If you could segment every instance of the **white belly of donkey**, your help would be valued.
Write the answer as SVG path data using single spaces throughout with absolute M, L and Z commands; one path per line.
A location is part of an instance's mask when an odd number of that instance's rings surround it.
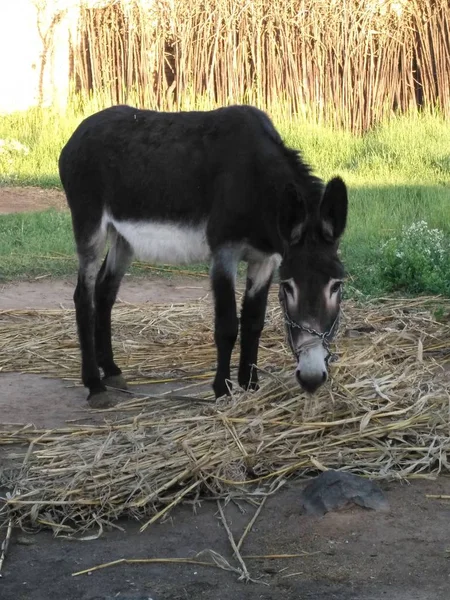
M 125 238 L 132 248 L 137 259 L 154 263 L 163 263 L 177 265 L 189 264 L 207 261 L 210 256 L 210 250 L 206 237 L 206 225 L 181 225 L 153 222 L 143 222 L 119 221 L 111 218 L 109 221 L 117 231 Z

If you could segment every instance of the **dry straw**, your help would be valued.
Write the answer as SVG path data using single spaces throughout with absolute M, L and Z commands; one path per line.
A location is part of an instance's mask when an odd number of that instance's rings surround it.
M 448 313 L 449 303 L 434 299 L 386 300 L 358 305 L 347 301 L 336 348 L 339 359 L 332 367 L 331 381 L 312 398 L 301 393 L 292 377 L 293 362 L 285 346 L 282 319 L 273 295 L 261 346 L 262 388 L 256 393 L 234 392 L 231 399 L 215 402 L 209 393 L 196 395 L 198 402 L 180 396 L 127 398 L 117 409 L 106 410 L 104 425 L 71 425 L 55 430 L 37 430 L 31 427 L 3 426 L 0 432 L 0 444 L 31 444 L 23 467 L 11 478 L 10 487 L 15 489 L 2 513 L 20 526 L 50 526 L 59 534 L 72 534 L 95 526 L 100 529 L 126 514 L 142 519 L 142 529 L 168 514 L 172 507 L 187 499 L 241 497 L 259 501 L 289 474 L 305 475 L 332 467 L 378 478 L 431 477 L 447 469 L 450 446 L 450 400 L 448 376 L 450 329 L 448 321 L 439 322 L 433 318 L 433 307 L 440 303 L 440 314 Z M 118 305 L 113 314 L 116 353 L 128 379 L 134 381 L 177 380 L 179 386 L 211 378 L 215 360 L 209 299 L 187 305 L 155 306 Z M 72 310 L 14 311 L 0 312 L 2 335 L 0 342 L 0 370 L 61 376 L 79 381 L 79 354 Z

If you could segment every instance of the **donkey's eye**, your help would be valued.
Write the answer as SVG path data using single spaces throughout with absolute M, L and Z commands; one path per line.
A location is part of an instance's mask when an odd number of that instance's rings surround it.
M 342 281 L 337 281 L 333 283 L 330 289 L 330 294 L 333 295 L 337 293 L 341 288 L 342 284 Z

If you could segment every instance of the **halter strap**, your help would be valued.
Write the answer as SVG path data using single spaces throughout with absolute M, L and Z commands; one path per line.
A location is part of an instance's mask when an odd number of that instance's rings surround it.
M 327 331 L 323 332 L 319 332 L 312 328 L 303 325 L 292 320 L 289 316 L 284 302 L 280 302 L 283 310 L 285 323 L 287 326 L 287 330 L 289 334 L 288 342 L 294 357 L 298 360 L 299 357 L 302 351 L 302 346 L 295 348 L 292 337 L 291 329 L 296 328 L 302 331 L 319 338 L 321 341 L 324 348 L 328 352 L 325 361 L 327 365 L 331 362 L 334 362 L 338 359 L 336 354 L 331 353 L 330 348 L 330 342 L 332 337 L 339 322 L 340 310 L 338 313 L 333 323 Z

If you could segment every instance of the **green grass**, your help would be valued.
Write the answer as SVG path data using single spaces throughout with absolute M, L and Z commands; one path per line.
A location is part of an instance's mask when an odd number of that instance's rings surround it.
M 438 113 L 414 114 L 394 118 L 361 137 L 303 121 L 284 118 L 281 112 L 272 116 L 289 146 L 300 149 L 304 158 L 311 163 L 317 174 L 326 179 L 336 174 L 343 176 L 350 189 L 350 209 L 348 227 L 342 245 L 342 253 L 354 288 L 366 295 L 386 292 L 386 283 L 380 279 L 380 248 L 385 241 L 399 234 L 403 227 L 421 220 L 426 220 L 430 227 L 440 229 L 450 238 L 450 125 Z M 46 211 L 41 213 L 0 216 L 0 279 L 6 279 L 45 275 L 63 275 L 75 273 L 76 267 L 69 214 Z M 44 187 L 60 187 L 56 162 L 61 148 L 84 115 L 72 107 L 63 115 L 51 110 L 34 110 L 0 117 L 0 140 L 17 140 L 30 149 L 28 154 L 14 150 L 0 153 L 0 184 L 37 185 Z M 86 115 L 99 108 L 93 103 L 83 110 Z M 138 266 L 132 269 L 135 274 L 146 270 Z M 205 272 L 204 264 L 195 268 Z
M 57 276 L 76 272 L 76 261 L 70 215 L 52 209 L 46 211 L 31 213 L 19 213 L 0 216 L 0 279 L 6 280 L 17 278 L 42 276 L 50 273 Z
M 0 281 L 28 278 L 37 278 L 49 275 L 54 276 L 75 276 L 77 271 L 77 263 L 70 216 L 69 212 L 61 212 L 54 209 L 49 209 L 45 211 L 0 215 Z M 134 263 L 129 272 L 134 275 L 142 275 L 150 272 L 167 275 L 174 271 L 182 272 L 186 270 L 182 268 L 160 266 L 156 268 L 146 264 Z M 195 265 L 189 268 L 190 273 L 207 273 L 209 265 Z

